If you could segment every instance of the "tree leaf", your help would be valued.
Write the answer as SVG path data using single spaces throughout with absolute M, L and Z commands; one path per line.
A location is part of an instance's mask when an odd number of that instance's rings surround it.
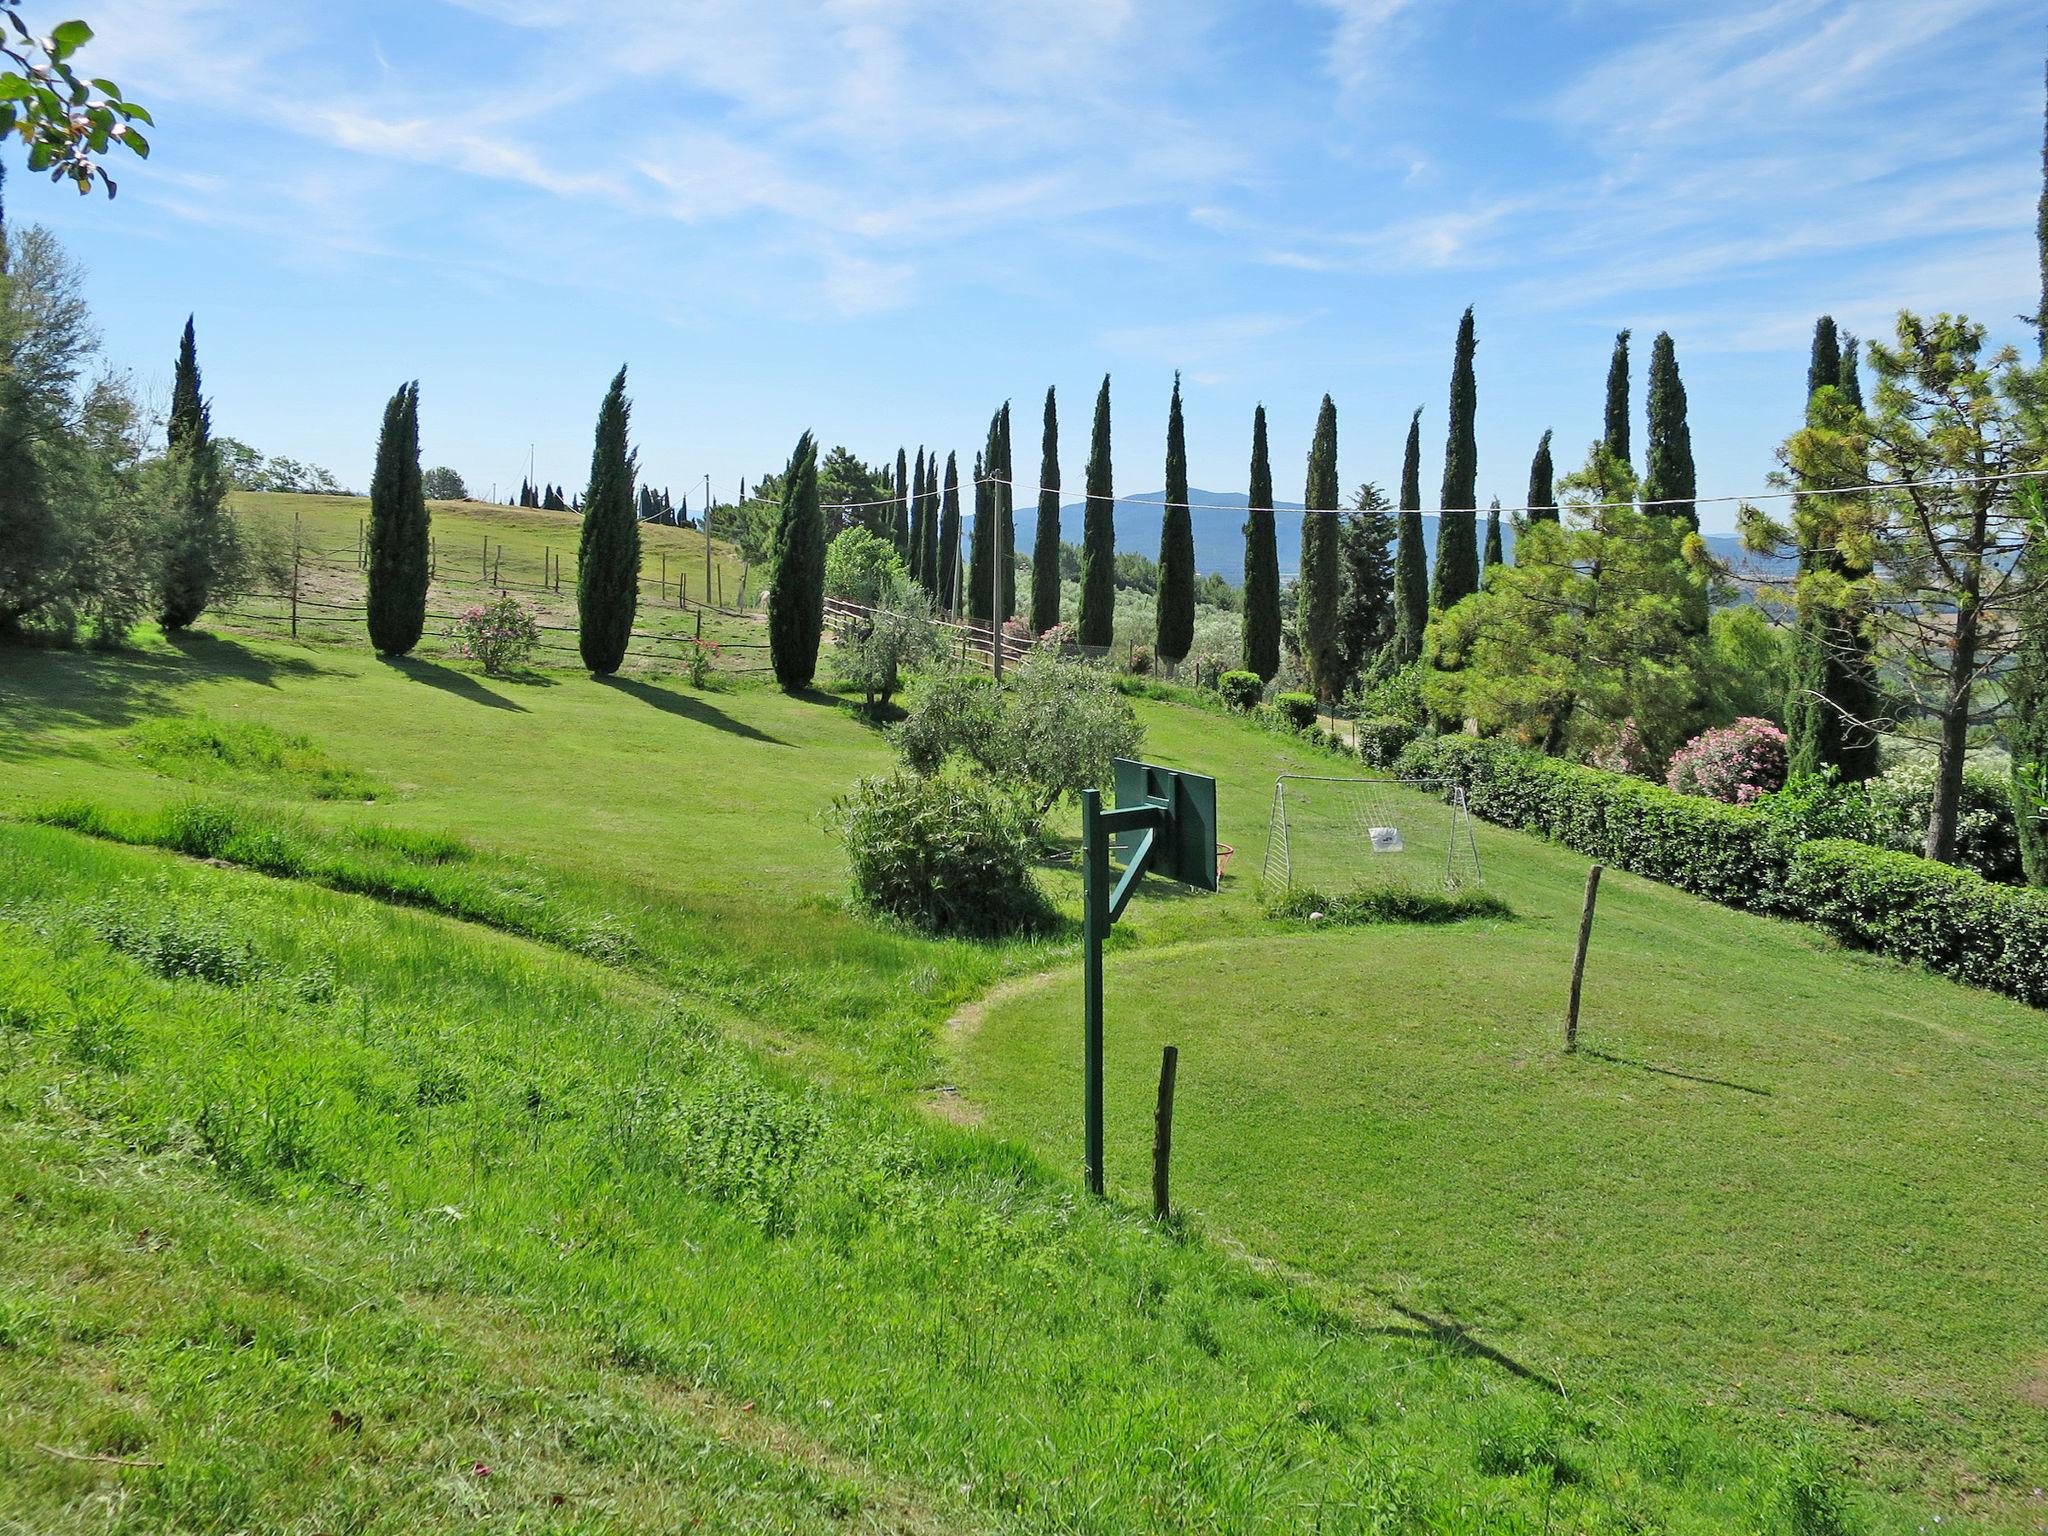
M 52 57 L 61 62 L 79 47 L 90 41 L 93 36 L 92 30 L 84 21 L 75 19 L 60 23 L 52 30 L 51 39 L 53 44 Z

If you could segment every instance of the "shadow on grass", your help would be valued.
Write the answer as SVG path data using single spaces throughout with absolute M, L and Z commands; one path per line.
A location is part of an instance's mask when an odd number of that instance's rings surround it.
M 169 635 L 163 649 L 101 650 L 12 641 L 0 646 L 0 713 L 10 728 L 0 732 L 0 759 L 42 756 L 49 748 L 33 738 L 48 730 L 124 727 L 146 716 L 173 710 L 175 692 L 188 685 L 218 678 L 232 678 L 274 689 L 281 678 L 319 676 L 332 670 L 310 659 L 269 655 L 211 633 L 184 631 Z
M 1515 1377 L 1563 1397 L 1562 1387 L 1554 1378 L 1543 1375 L 1494 1347 L 1476 1338 L 1461 1324 L 1451 1320 L 1434 1317 L 1396 1301 L 1385 1300 L 1389 1308 L 1415 1325 L 1411 1328 L 1390 1325 L 1371 1330 L 1381 1336 L 1427 1340 L 1462 1356 L 1493 1364 Z
M 474 678 L 444 666 L 412 657 L 380 656 L 380 662 L 412 680 L 478 704 L 513 712 L 527 712 L 525 706 L 500 696 L 485 688 Z
M 1618 1056 L 1593 1048 L 1580 1046 L 1575 1054 L 1645 1072 L 1727 1089 L 1755 1096 L 1771 1097 L 1771 1090 L 1737 1082 L 1660 1066 L 1634 1059 Z
M 790 744 L 731 716 L 696 697 L 666 690 L 629 677 L 614 675 L 593 679 L 600 684 L 631 696 L 665 713 L 757 742 L 782 746 Z

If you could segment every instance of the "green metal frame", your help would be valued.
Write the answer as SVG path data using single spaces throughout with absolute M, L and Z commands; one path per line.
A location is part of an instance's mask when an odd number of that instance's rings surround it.
M 1099 1196 L 1104 1193 L 1103 1112 L 1103 946 L 1109 930 L 1147 872 L 1212 891 L 1217 889 L 1215 780 L 1124 758 L 1114 762 L 1117 807 L 1104 810 L 1099 789 L 1082 792 L 1084 891 L 1084 1159 L 1088 1190 Z M 1113 888 L 1111 884 L 1111 844 L 1121 838 L 1124 867 Z

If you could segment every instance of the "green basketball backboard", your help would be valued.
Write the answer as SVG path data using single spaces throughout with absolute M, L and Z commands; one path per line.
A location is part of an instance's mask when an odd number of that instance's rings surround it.
M 1120 757 L 1113 762 L 1116 808 L 1120 811 L 1147 805 L 1166 811 L 1165 824 L 1156 830 L 1143 872 L 1212 892 L 1218 890 L 1216 784 L 1212 777 Z M 1123 832 L 1115 840 L 1116 853 L 1128 860 L 1146 833 Z

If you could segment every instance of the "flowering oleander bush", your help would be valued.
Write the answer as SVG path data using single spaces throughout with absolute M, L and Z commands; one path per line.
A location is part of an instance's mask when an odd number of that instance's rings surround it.
M 1598 746 L 1588 753 L 1586 761 L 1589 766 L 1606 771 L 1650 778 L 1658 777 L 1659 766 L 1654 753 L 1644 741 L 1633 716 L 1623 720 Z
M 1787 773 L 1788 753 L 1786 733 L 1767 720 L 1748 716 L 1727 727 L 1702 733 L 1674 754 L 1666 774 L 1666 786 L 1682 794 L 1702 796 L 1730 804 L 1746 805 L 1783 787 Z
M 456 654 L 478 661 L 487 674 L 498 675 L 525 661 L 539 644 L 539 632 L 533 614 L 508 594 L 489 604 L 467 607 L 456 620 L 450 632 Z

